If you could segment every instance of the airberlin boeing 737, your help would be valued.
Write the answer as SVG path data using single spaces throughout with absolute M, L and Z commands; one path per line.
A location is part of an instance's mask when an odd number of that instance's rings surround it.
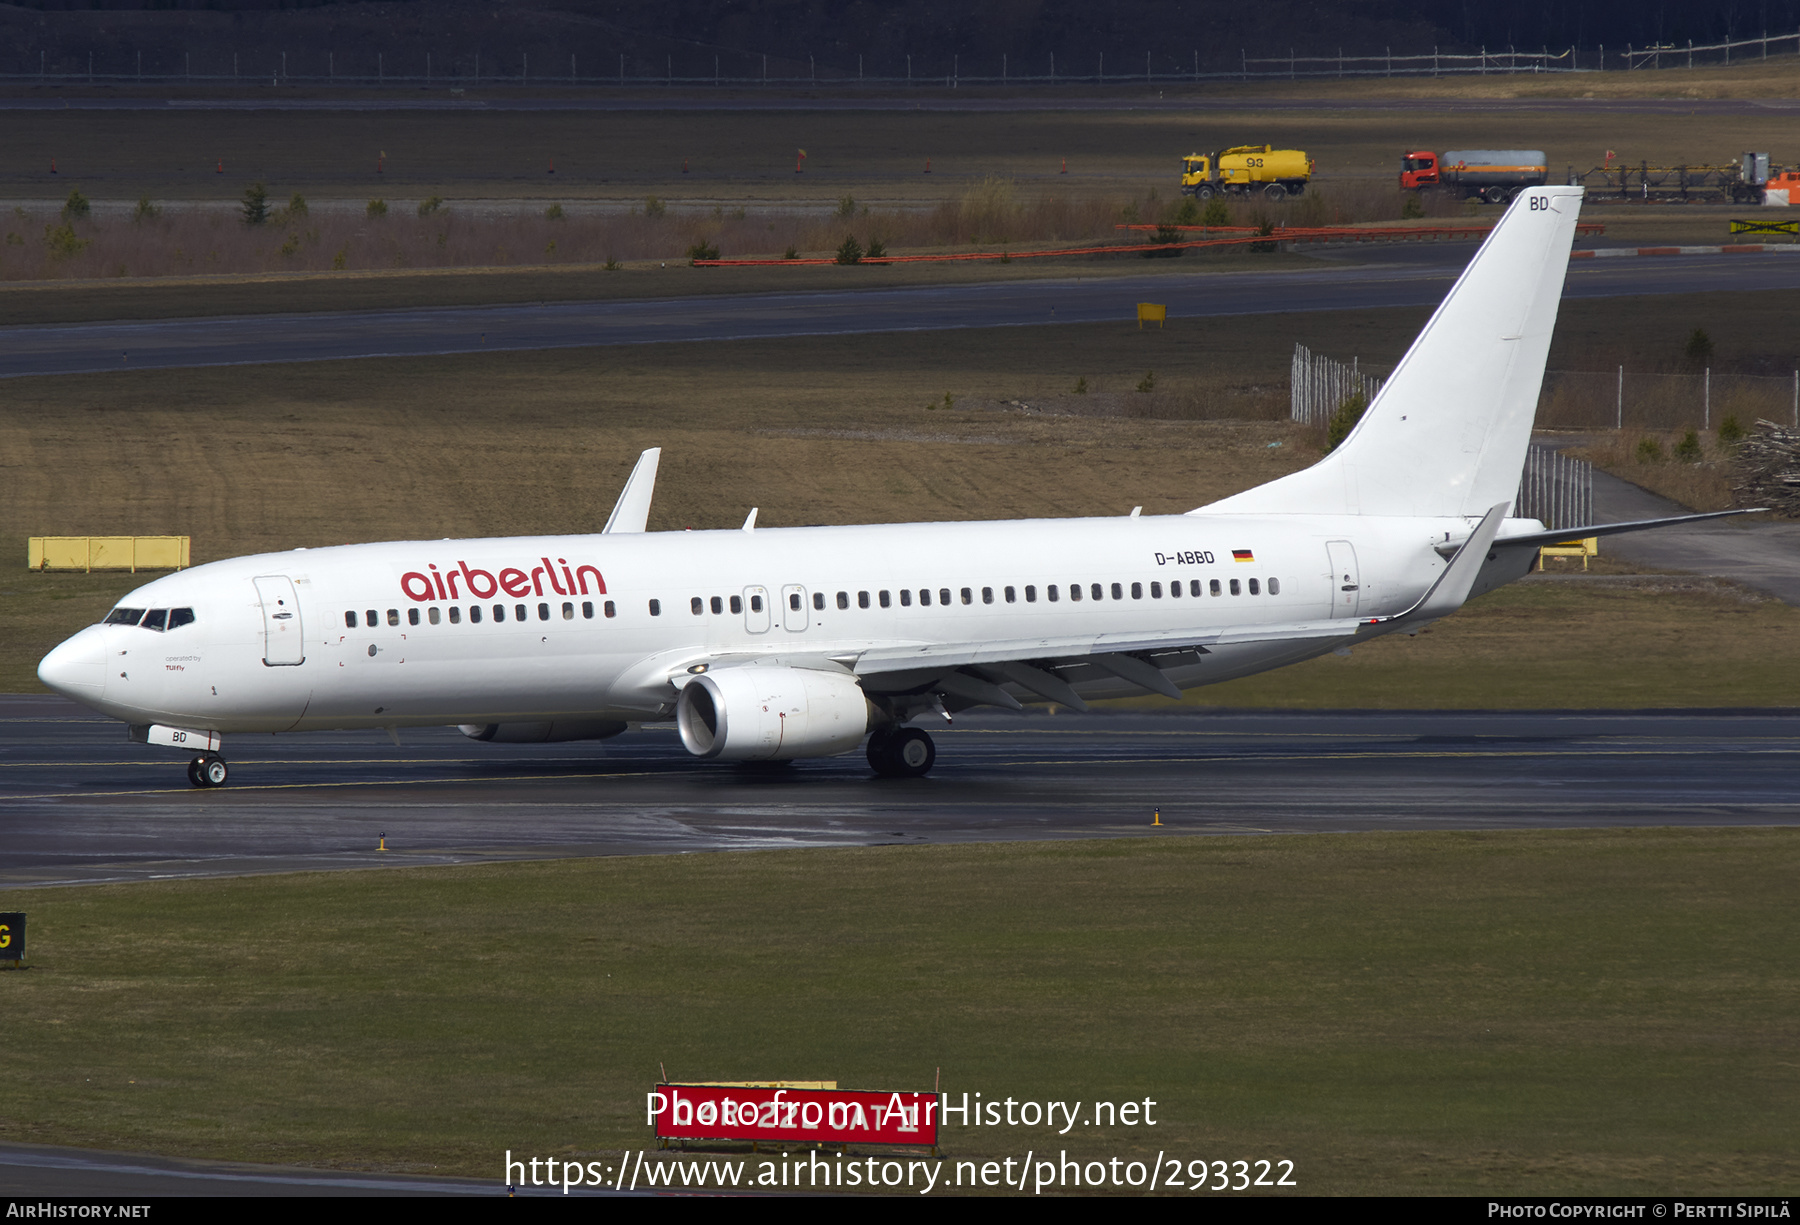
M 1521 474 L 1582 195 L 1578 188 L 1539 187 L 1517 196 L 1347 440 L 1313 467 L 1182 515 L 757 530 L 754 510 L 741 530 L 645 533 L 658 452 L 646 452 L 599 535 L 378 543 L 268 554 L 206 564 L 147 583 L 42 660 L 38 675 L 51 689 L 125 722 L 135 739 L 194 753 L 188 774 L 201 787 L 226 782 L 225 734 L 455 724 L 477 741 L 598 740 L 673 715 L 687 751 L 714 760 L 780 760 L 847 753 L 863 743 L 878 774 L 923 775 L 936 757 L 930 736 L 910 722 L 984 704 L 1014 708 L 1036 699 L 1084 710 L 1086 698 L 1180 691 L 1293 663 L 1375 635 L 1413 630 L 1528 572 L 1540 547 L 1560 539 L 1654 526 L 1663 521 L 1545 530 L 1540 522 L 1507 517 Z

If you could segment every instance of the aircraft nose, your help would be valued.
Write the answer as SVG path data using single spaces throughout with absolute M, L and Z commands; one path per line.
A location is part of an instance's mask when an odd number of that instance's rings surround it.
M 89 627 L 59 645 L 43 658 L 38 669 L 38 677 L 48 687 L 58 693 L 77 700 L 100 697 L 104 689 L 106 659 L 104 637 L 99 627 Z

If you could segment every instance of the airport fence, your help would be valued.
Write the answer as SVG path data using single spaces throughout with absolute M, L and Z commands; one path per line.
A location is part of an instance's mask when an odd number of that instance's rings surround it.
M 0 53 L 0 81 L 44 85 L 82 84 L 340 88 L 574 87 L 579 88 L 961 88 L 1158 85 L 1267 79 L 1497 75 L 1602 72 L 1622 57 L 1625 69 L 1684 65 L 1748 58 L 1800 47 L 1800 31 L 1702 45 L 1605 48 L 1447 50 L 1436 46 L 1429 51 L 1371 54 L 1297 54 L 1252 57 L 1244 47 L 1235 61 L 1220 50 L 1146 50 L 1141 57 L 1096 51 L 1077 57 L 1047 53 L 1027 59 L 1004 53 L 977 59 L 903 54 L 818 56 L 726 50 L 714 54 L 646 56 L 602 50 L 589 43 L 450 55 L 423 50 L 347 51 L 257 47 L 231 51 L 121 46 L 116 40 L 86 51 L 19 48 Z
M 1302 424 L 1321 427 L 1327 426 L 1333 414 L 1354 396 L 1361 395 L 1366 403 L 1373 403 L 1383 381 L 1361 371 L 1358 359 L 1345 363 L 1311 351 L 1297 342 L 1292 360 L 1290 388 L 1291 419 Z
M 1713 431 L 1732 417 L 1743 430 L 1759 419 L 1800 427 L 1800 368 L 1784 375 L 1754 375 L 1702 369 L 1676 372 L 1632 371 L 1620 366 L 1610 371 L 1546 370 L 1535 417 L 1538 428 L 1592 430 Z M 1372 403 L 1384 380 L 1356 359 L 1347 364 L 1297 345 L 1291 363 L 1290 416 L 1295 422 L 1322 427 L 1348 398 L 1360 392 Z

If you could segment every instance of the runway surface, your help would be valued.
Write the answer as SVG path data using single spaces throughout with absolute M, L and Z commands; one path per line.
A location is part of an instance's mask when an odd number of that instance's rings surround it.
M 378 732 L 227 737 L 232 783 L 214 792 L 189 787 L 180 755 L 127 742 L 123 727 L 55 697 L 0 697 L 0 887 L 577 856 L 978 841 L 1381 830 L 1780 825 L 1800 823 L 1800 711 L 1608 713 L 1462 712 L 971 714 L 931 731 L 939 747 L 936 770 L 925 780 L 875 780 L 859 754 L 759 770 L 707 764 L 688 757 L 671 729 L 652 727 L 608 742 L 509 746 L 472 743 L 451 729 L 402 730 L 399 749 Z
M 1436 305 L 1475 250 L 1470 243 L 1395 252 L 1381 262 L 1350 264 L 1337 257 L 1321 259 L 1317 268 L 1272 273 L 1168 275 L 1027 280 L 956 286 L 391 310 L 0 328 L 0 377 L 163 368 L 540 349 L 1129 320 L 1140 300 L 1166 303 L 1173 318 Z M 1800 287 L 1800 258 L 1780 253 L 1581 262 L 1570 269 L 1564 299 Z

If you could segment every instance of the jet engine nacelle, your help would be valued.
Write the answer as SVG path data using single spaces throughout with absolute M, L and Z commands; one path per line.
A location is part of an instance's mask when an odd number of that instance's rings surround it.
M 604 739 L 619 735 L 628 730 L 629 724 L 619 721 L 575 720 L 559 720 L 552 722 L 529 722 L 475 725 L 459 725 L 458 730 L 467 737 L 478 741 L 500 743 L 538 743 Z
M 724 760 L 779 760 L 840 754 L 856 748 L 871 725 L 870 705 L 855 678 L 847 673 L 774 665 L 743 665 L 697 675 L 682 688 L 677 706 L 677 723 L 684 747 L 694 756 Z

